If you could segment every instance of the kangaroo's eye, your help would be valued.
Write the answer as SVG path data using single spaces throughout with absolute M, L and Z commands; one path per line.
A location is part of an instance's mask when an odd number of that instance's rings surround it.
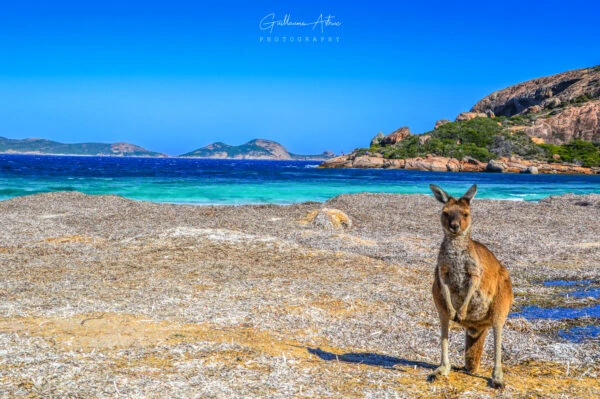
M 443 216 L 448 217 L 449 216 L 448 212 L 444 211 L 443 214 Z
M 464 213 L 463 215 L 466 219 L 469 215 L 468 213 Z

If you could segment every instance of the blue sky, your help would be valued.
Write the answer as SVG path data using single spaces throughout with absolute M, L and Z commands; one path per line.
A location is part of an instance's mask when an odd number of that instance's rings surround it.
M 175 156 L 218 140 L 237 145 L 254 138 L 274 139 L 295 153 L 346 152 L 367 144 L 378 131 L 387 133 L 407 124 L 416 134 L 430 130 L 437 119 L 454 117 L 491 92 L 528 79 L 569 70 L 600 64 L 600 29 L 596 28 L 600 7 L 597 1 L 548 2 L 532 1 L 518 3 L 423 1 L 406 4 L 381 2 L 317 1 L 288 2 L 282 1 L 222 2 L 176 1 L 54 1 L 0 0 L 0 136 L 14 138 L 41 137 L 65 142 L 98 141 L 103 142 L 126 141 Z M 331 15 L 340 26 L 301 26 L 276 26 L 271 33 L 258 27 L 261 20 L 272 12 L 276 21 L 289 14 L 289 21 L 311 23 Z M 289 37 L 309 37 L 311 42 L 281 41 Z

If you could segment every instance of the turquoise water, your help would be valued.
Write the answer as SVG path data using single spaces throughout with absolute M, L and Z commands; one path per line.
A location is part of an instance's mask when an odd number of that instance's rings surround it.
M 550 195 L 569 193 L 600 193 L 600 175 L 586 176 L 427 172 L 396 170 L 317 169 L 318 161 L 263 161 L 156 158 L 87 157 L 20 155 L 2 154 L 0 158 L 0 200 L 17 196 L 56 191 L 79 191 L 90 194 L 115 194 L 134 199 L 161 202 L 199 204 L 245 204 L 268 203 L 288 204 L 307 201 L 324 201 L 339 194 L 365 192 L 378 192 L 411 194 L 415 193 L 430 194 L 428 186 L 431 182 L 440 185 L 452 194 L 459 195 L 465 192 L 471 184 L 479 184 L 478 198 L 488 198 L 535 201 Z

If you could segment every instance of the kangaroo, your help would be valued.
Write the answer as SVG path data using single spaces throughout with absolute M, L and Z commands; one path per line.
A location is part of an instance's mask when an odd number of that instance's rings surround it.
M 449 195 L 440 188 L 432 184 L 430 187 L 436 199 L 444 204 L 441 217 L 441 221 L 444 232 L 444 238 L 439 251 L 432 291 L 435 304 L 439 315 L 441 326 L 441 364 L 429 377 L 431 381 L 440 376 L 447 376 L 451 369 L 448 353 L 448 341 L 449 321 L 454 321 L 466 329 L 465 338 L 465 366 L 468 372 L 473 374 L 478 370 L 488 329 L 492 326 L 494 333 L 494 363 L 491 384 L 494 388 L 503 388 L 504 384 L 501 360 L 501 347 L 502 329 L 513 301 L 512 286 L 508 271 L 485 245 L 471 239 L 470 233 L 471 225 L 470 203 L 477 191 L 477 186 L 473 185 L 462 197 L 457 199 Z

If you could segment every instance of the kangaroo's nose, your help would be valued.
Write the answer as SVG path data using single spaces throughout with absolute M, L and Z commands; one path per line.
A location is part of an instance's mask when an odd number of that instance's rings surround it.
M 450 223 L 449 228 L 452 232 L 457 232 L 459 229 L 459 225 L 460 224 L 452 222 L 454 223 Z

